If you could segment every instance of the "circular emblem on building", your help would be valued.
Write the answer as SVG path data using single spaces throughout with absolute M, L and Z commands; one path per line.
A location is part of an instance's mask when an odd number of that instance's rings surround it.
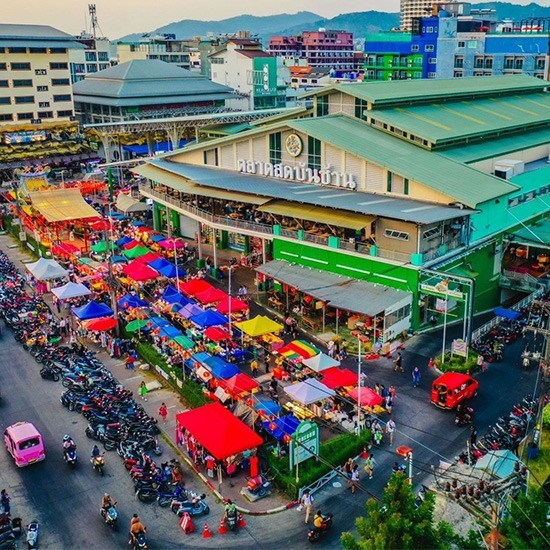
M 289 155 L 293 157 L 298 157 L 302 153 L 303 147 L 303 143 L 301 139 L 298 135 L 294 134 L 290 134 L 285 141 L 285 147 Z

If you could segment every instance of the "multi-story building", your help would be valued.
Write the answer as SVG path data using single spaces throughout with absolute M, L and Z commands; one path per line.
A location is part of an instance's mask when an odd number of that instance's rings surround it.
M 400 30 L 411 30 L 413 18 L 418 18 L 425 17 L 431 13 L 434 0 L 400 0 Z
M 117 50 L 118 62 L 123 63 L 134 60 L 158 60 L 174 64 L 182 68 L 191 69 L 190 52 L 189 40 L 177 40 L 173 34 L 167 34 L 159 36 L 147 36 L 136 42 L 117 42 Z
M 76 41 L 84 45 L 84 50 L 82 48 L 71 50 L 70 55 L 70 63 L 71 81 L 74 83 L 84 79 L 89 74 L 93 74 L 106 69 L 117 63 L 116 55 L 112 55 L 113 46 L 107 38 L 96 38 L 84 32 L 80 35 L 75 37 Z
M 428 328 L 433 321 L 465 318 L 464 333 L 474 312 L 484 312 L 510 298 L 510 289 L 536 290 L 548 285 L 550 271 L 549 218 L 550 168 L 547 162 L 550 152 L 550 96 L 543 81 L 524 75 L 501 77 L 376 82 L 330 86 L 307 94 L 314 100 L 314 114 L 304 111 L 293 119 L 267 121 L 241 134 L 195 144 L 135 169 L 149 181 L 139 186 L 141 194 L 153 200 L 155 226 L 160 229 L 168 221 L 173 232 L 194 238 L 199 234 L 199 256 L 203 242 L 214 244 L 208 252 L 218 267 L 217 248 L 228 247 L 258 252 L 258 296 L 273 288 L 276 294 L 270 303 L 284 311 L 297 303 L 307 325 L 320 331 L 330 317 L 331 331 L 359 320 L 374 329 L 374 339 L 384 343 L 399 338 L 403 330 Z
M 293 57 L 305 59 L 308 65 L 315 67 L 325 67 L 337 70 L 353 70 L 357 68 L 357 63 L 354 48 L 353 33 L 342 31 L 320 29 L 316 31 L 305 31 L 299 36 L 271 36 L 269 43 L 268 51 L 277 56 L 284 58 Z
M 290 72 L 281 59 L 261 49 L 261 42 L 247 38 L 229 38 L 213 53 L 208 56 L 211 69 L 211 81 L 233 88 L 238 96 L 228 101 L 228 106 L 233 109 L 244 110 L 251 110 L 276 107 L 284 107 L 286 103 L 286 91 L 290 81 Z

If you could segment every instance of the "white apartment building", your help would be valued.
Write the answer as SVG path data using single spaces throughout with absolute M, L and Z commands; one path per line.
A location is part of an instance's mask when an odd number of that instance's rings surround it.
M 410 30 L 412 27 L 412 19 L 416 17 L 428 17 L 431 13 L 434 0 L 400 0 L 400 28 L 404 30 Z
M 93 74 L 106 69 L 117 63 L 116 48 L 107 38 L 95 38 L 84 32 L 79 36 L 75 37 L 75 40 L 84 45 L 84 49 L 80 48 L 70 50 L 70 63 L 71 81 L 74 83 L 84 79 L 89 74 Z
M 135 60 L 158 60 L 177 65 L 179 67 L 190 70 L 191 66 L 189 41 L 159 36 L 160 37 L 148 37 L 136 42 L 119 42 L 116 44 L 117 50 L 117 57 L 120 64 Z M 194 55 L 194 61 L 196 64 L 196 55 Z

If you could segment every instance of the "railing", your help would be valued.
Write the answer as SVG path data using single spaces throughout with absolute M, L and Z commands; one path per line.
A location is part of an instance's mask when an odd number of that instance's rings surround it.
M 411 253 L 404 253 L 387 249 L 383 249 L 377 248 L 377 252 L 376 256 L 382 258 L 400 262 L 401 263 L 410 263 L 411 259 Z
M 521 273 L 509 270 L 504 270 L 504 272 L 500 278 L 500 284 L 507 287 L 512 287 L 516 289 L 524 290 L 533 292 L 548 287 L 550 281 L 534 277 L 528 273 Z
M 304 233 L 304 240 L 325 246 L 328 246 L 328 238 L 324 237 L 320 237 L 313 234 L 309 234 L 310 233 Z

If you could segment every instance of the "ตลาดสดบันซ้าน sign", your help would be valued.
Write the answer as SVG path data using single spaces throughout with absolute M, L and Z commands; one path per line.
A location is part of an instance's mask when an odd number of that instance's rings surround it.
M 331 170 L 331 165 L 327 164 L 322 169 L 313 169 L 306 166 L 305 163 L 300 163 L 296 166 L 292 166 L 280 163 L 274 164 L 266 162 L 238 159 L 237 162 L 237 168 L 240 173 L 253 174 L 276 178 L 289 181 L 294 181 L 346 188 L 354 191 L 357 187 L 354 175 L 349 173 L 335 171 Z

